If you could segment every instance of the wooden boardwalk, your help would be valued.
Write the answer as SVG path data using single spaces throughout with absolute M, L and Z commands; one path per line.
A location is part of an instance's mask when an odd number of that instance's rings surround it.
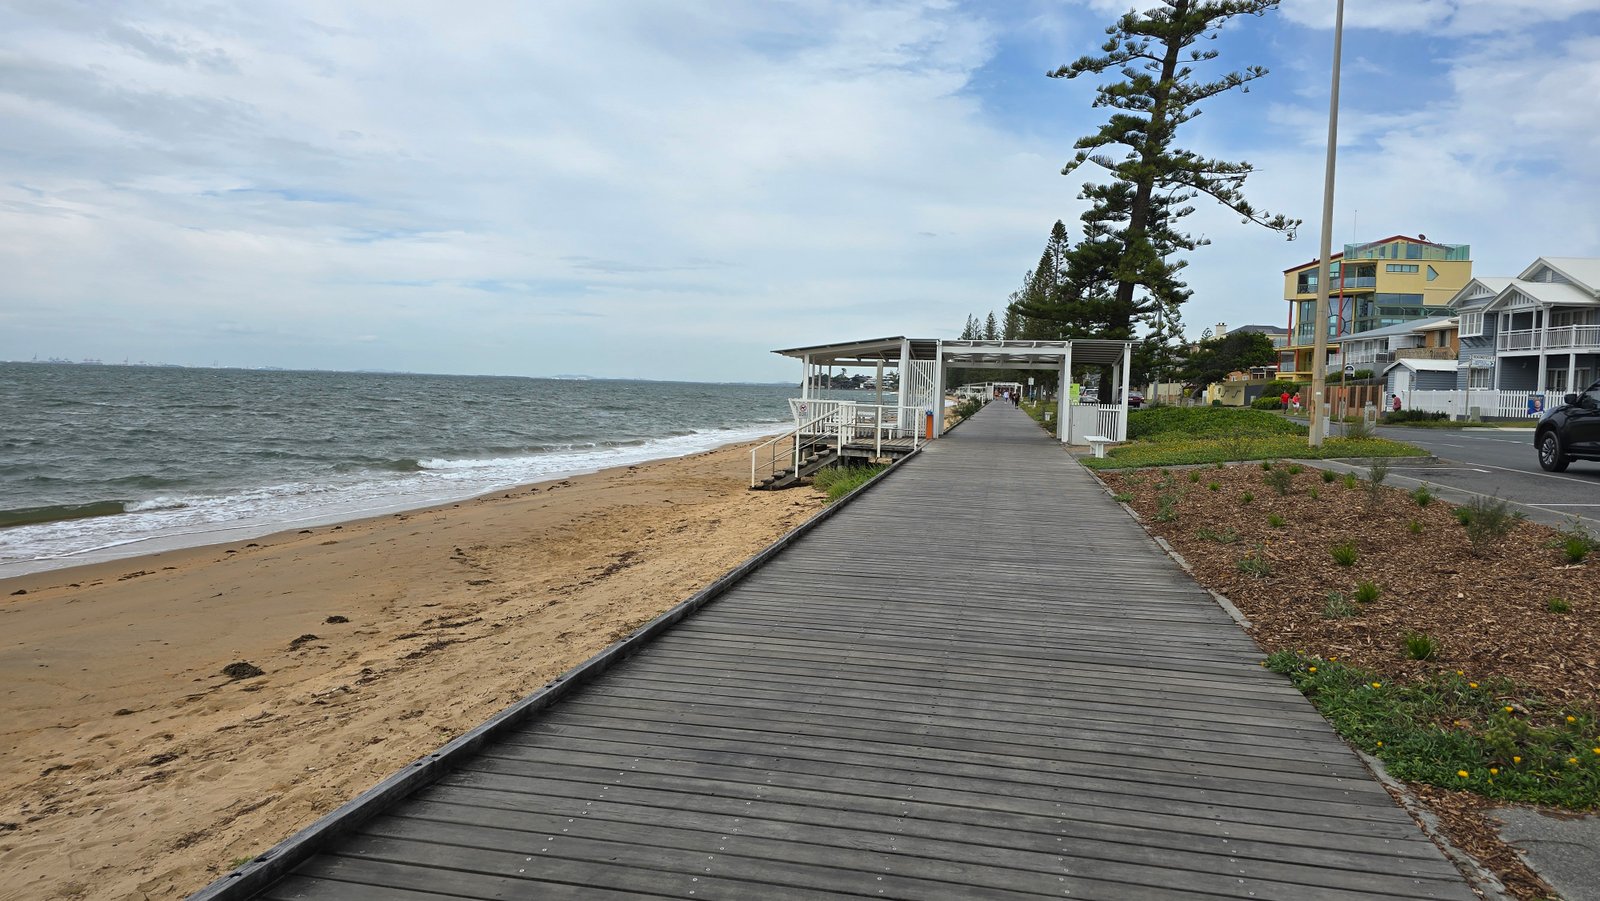
M 725 594 L 574 694 L 302 864 L 260 896 L 273 899 L 605 898 L 792 899 L 851 897 L 918 899 L 1473 898 L 1462 879 L 1286 680 L 1260 669 L 1255 645 L 1046 435 L 1015 409 L 996 404 L 926 450 Z

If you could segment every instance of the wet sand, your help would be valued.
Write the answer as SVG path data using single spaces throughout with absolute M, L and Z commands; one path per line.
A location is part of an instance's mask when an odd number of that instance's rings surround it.
M 0 899 L 183 897 L 550 680 L 691 594 L 822 508 L 816 491 L 749 492 L 747 445 L 540 484 L 442 507 L 0 581 Z M 241 662 L 264 674 L 234 679 L 222 671 Z

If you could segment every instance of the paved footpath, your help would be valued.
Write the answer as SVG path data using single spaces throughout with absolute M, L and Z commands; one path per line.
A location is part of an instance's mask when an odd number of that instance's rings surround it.
M 674 897 L 704 899 L 882 897 L 925 899 L 1473 898 L 1463 880 L 1289 683 L 1259 667 L 1260 652 L 1233 621 L 1046 435 L 1015 409 L 994 404 L 911 460 L 720 598 L 590 684 L 300 866 L 262 897 L 367 899 Z

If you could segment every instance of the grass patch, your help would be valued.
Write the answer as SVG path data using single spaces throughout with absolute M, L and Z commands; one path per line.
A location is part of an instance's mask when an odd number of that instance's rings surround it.
M 826 493 L 829 504 L 837 500 L 885 470 L 887 466 L 869 466 L 828 467 L 817 472 L 813 477 L 813 485 Z
M 1337 479 L 1337 475 L 1333 472 L 1328 470 L 1322 470 L 1320 473 L 1320 477 L 1323 483 L 1327 484 L 1331 484 Z
M 1338 565 L 1347 567 L 1354 564 L 1359 557 L 1358 551 L 1353 542 L 1347 541 L 1333 547 L 1330 551 L 1331 556 Z
M 1279 435 L 1305 436 L 1307 430 L 1302 426 L 1268 412 L 1234 408 L 1161 406 L 1131 411 L 1128 422 L 1128 439 L 1164 442 L 1196 439 L 1234 437 L 1263 437 Z
M 1220 439 L 1166 437 L 1162 440 L 1131 442 L 1109 450 L 1105 458 L 1082 458 L 1083 465 L 1095 470 L 1137 467 L 1189 465 L 1238 461 L 1271 460 L 1289 457 L 1316 459 L 1366 457 L 1401 457 L 1424 456 L 1425 452 L 1409 444 L 1381 439 L 1357 441 L 1343 438 L 1328 438 L 1320 448 L 1309 447 L 1301 436 L 1276 435 L 1261 437 L 1236 437 Z
M 1275 528 L 1281 528 L 1286 525 L 1286 521 L 1284 517 L 1278 514 L 1274 513 L 1269 515 L 1267 520 L 1270 527 Z
M 1265 663 L 1275 672 L 1287 675 L 1346 740 L 1381 759 L 1395 777 L 1452 789 L 1465 789 L 1493 799 L 1549 804 L 1582 811 L 1600 805 L 1600 759 L 1596 717 L 1589 711 L 1563 709 L 1518 689 L 1510 680 L 1469 681 L 1463 673 L 1445 673 L 1407 684 L 1391 684 L 1374 673 L 1318 657 L 1284 651 L 1272 655 Z
M 1566 614 L 1571 612 L 1571 603 L 1562 597 L 1551 597 L 1547 603 L 1547 608 L 1550 612 L 1560 614 Z
M 1357 587 L 1353 596 L 1356 601 L 1363 604 L 1375 602 L 1380 595 L 1380 590 L 1374 581 L 1363 581 Z

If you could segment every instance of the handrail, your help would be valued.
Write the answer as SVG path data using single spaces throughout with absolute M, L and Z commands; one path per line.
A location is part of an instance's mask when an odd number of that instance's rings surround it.
M 801 439 L 804 434 L 828 420 L 838 416 L 840 410 L 834 409 L 817 416 L 794 429 L 779 435 L 752 450 L 751 477 L 750 487 L 755 487 L 759 484 L 758 471 L 758 458 L 761 451 L 773 448 L 767 460 L 767 470 L 768 474 L 777 472 L 778 451 L 775 446 L 787 439 L 792 439 L 793 443 L 792 459 L 794 471 L 798 472 L 803 444 Z M 820 434 L 813 442 L 825 436 Z

